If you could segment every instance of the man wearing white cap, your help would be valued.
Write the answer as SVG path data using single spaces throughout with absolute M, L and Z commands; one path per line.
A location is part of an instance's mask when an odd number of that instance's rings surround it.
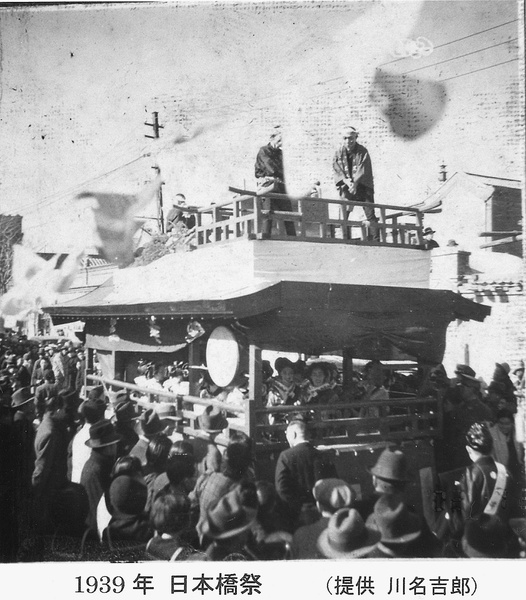
M 356 127 L 348 126 L 342 130 L 343 144 L 336 152 L 333 161 L 333 167 L 335 182 L 341 198 L 350 201 L 374 204 L 374 187 L 372 165 L 370 155 L 365 147 L 357 143 L 358 133 Z M 378 221 L 373 207 L 363 206 L 365 216 L 371 227 L 371 236 L 374 241 L 379 241 L 379 231 L 376 225 Z M 353 207 L 345 208 L 343 217 L 346 221 Z

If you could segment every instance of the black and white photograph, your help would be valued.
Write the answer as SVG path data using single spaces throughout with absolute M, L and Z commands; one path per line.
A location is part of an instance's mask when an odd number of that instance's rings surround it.
M 242 1 L 0 2 L 0 572 L 29 593 L 39 593 L 40 573 L 55 573 L 57 600 L 84 593 L 155 599 L 172 595 L 288 597 L 301 589 L 319 599 L 339 595 L 392 596 L 437 595 L 494 598 L 498 578 L 519 583 L 517 559 L 526 559 L 526 382 L 524 5 L 522 0 L 402 0 Z M 481 559 L 501 559 L 489 571 Z

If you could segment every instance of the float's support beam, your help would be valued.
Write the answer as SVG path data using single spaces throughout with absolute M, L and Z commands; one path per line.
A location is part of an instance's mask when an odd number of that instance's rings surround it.
M 353 388 L 353 348 L 344 348 L 342 354 L 343 358 L 342 369 L 343 370 L 342 375 L 343 379 L 342 386 L 345 394 L 352 394 Z
M 200 340 L 196 340 L 189 344 L 188 351 L 189 377 L 189 395 L 199 397 L 199 385 L 200 379 L 203 374 L 202 370 L 195 368 L 202 364 L 202 345 Z
M 251 343 L 249 349 L 249 397 L 246 403 L 246 416 L 247 432 L 251 439 L 255 441 L 256 425 L 256 416 L 255 409 L 262 406 L 262 369 L 261 348 Z

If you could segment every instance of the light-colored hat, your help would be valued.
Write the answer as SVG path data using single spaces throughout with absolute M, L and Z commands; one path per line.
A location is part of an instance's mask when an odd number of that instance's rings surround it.
M 346 508 L 351 507 L 354 502 L 356 497 L 355 493 L 348 485 L 345 481 L 335 478 L 326 478 L 317 481 L 313 489 L 313 494 L 314 498 L 320 505 L 322 509 L 326 509 L 332 513 L 342 508 Z
M 317 548 L 326 558 L 345 558 L 358 557 L 368 552 L 375 543 L 379 540 L 380 536 L 379 532 L 367 527 L 359 513 L 355 509 L 349 508 L 344 508 L 337 511 L 330 519 L 326 529 L 320 535 L 317 542 Z

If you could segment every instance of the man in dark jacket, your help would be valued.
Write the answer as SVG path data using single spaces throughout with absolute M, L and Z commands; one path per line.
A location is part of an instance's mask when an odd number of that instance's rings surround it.
M 55 494 L 67 484 L 67 463 L 69 439 L 69 433 L 61 405 L 62 401 L 59 396 L 52 396 L 45 401 L 45 412 L 41 423 L 38 428 L 35 438 L 34 446 L 35 450 L 35 465 L 32 477 L 32 482 L 34 494 L 36 515 L 38 522 L 38 528 L 42 531 L 47 531 L 50 525 L 49 520 L 49 510 L 54 498 Z
M 275 485 L 278 495 L 288 507 L 291 519 L 297 524 L 306 524 L 299 522 L 302 511 L 311 508 L 311 512 L 315 514 L 315 501 L 312 491 L 317 480 L 337 476 L 334 466 L 330 461 L 307 440 L 307 427 L 305 422 L 300 420 L 294 420 L 287 426 L 286 435 L 290 448 L 282 452 L 278 458 L 275 474 Z
M 506 498 L 509 493 L 510 481 L 509 475 L 505 467 L 492 458 L 493 439 L 486 423 L 474 423 L 467 432 L 466 439 L 466 449 L 471 460 L 472 464 L 466 468 L 465 472 L 460 482 L 463 521 L 476 518 L 483 513 L 498 516 L 505 522 L 507 515 L 507 505 Z
M 365 147 L 357 143 L 358 131 L 350 126 L 343 129 L 343 145 L 336 151 L 333 161 L 333 167 L 335 183 L 341 198 L 349 201 L 364 202 L 372 205 L 363 207 L 366 219 L 370 223 L 372 239 L 379 241 L 379 231 L 376 225 L 378 221 L 373 207 L 374 199 L 374 187 L 372 165 L 370 155 Z M 347 220 L 352 208 L 344 210 L 343 218 Z
M 37 387 L 35 393 L 35 401 L 36 417 L 40 420 L 42 420 L 45 410 L 46 399 L 59 395 L 59 387 L 55 381 L 55 376 L 53 370 L 47 369 L 43 375 L 44 383 Z
M 92 450 L 91 454 L 82 471 L 80 483 L 85 489 L 88 495 L 90 508 L 86 523 L 90 529 L 97 532 L 97 507 L 102 496 L 107 494 L 111 483 L 111 472 L 117 456 L 117 444 L 121 438 L 115 431 L 110 421 L 104 419 L 92 425 L 90 429 L 90 439 L 85 442 Z
M 275 193 L 286 194 L 282 149 L 282 135 L 280 127 L 276 127 L 270 137 L 269 143 L 265 146 L 261 147 L 257 155 L 255 166 L 255 176 L 257 179 L 258 195 L 263 195 L 270 192 Z M 280 199 L 263 199 L 262 208 L 266 210 L 292 211 L 292 202 L 287 198 Z M 295 236 L 295 228 L 293 223 L 285 221 L 285 231 L 288 236 Z M 271 218 L 267 218 L 264 222 L 263 233 L 270 235 L 272 227 L 272 222 Z

